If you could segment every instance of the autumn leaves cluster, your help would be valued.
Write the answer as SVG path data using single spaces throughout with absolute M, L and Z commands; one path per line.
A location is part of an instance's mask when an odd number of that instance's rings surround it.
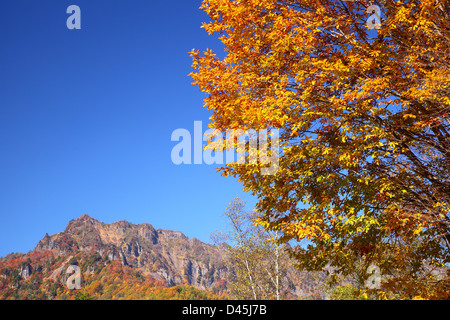
M 257 209 L 262 212 L 259 222 L 267 228 L 280 231 L 284 242 L 308 240 L 308 245 L 295 246 L 290 252 L 304 269 L 319 270 L 330 265 L 337 268 L 341 274 L 353 274 L 362 285 L 369 275 L 365 272 L 370 264 L 378 264 L 383 275 L 382 290 L 369 293 L 376 297 L 417 298 L 444 298 L 450 296 L 448 276 L 446 272 L 450 251 L 450 125 L 449 68 L 450 42 L 449 3 L 441 0 L 409 1 L 385 1 L 378 3 L 382 11 L 381 29 L 369 31 L 366 26 L 368 1 L 270 0 L 205 0 L 201 6 L 211 20 L 202 27 L 210 34 L 218 33 L 225 48 L 225 57 L 221 59 L 211 50 L 193 50 L 193 83 L 206 93 L 203 105 L 213 111 L 210 125 L 218 130 L 237 129 L 281 129 L 279 169 L 274 176 L 260 175 L 261 165 L 228 165 L 221 170 L 224 174 L 238 177 L 244 188 L 258 196 Z M 436 269 L 442 275 L 436 279 Z

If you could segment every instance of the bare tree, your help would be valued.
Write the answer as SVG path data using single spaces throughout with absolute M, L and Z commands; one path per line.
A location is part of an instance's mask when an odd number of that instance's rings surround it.
M 280 300 L 282 297 L 282 292 L 285 287 L 283 279 L 286 278 L 287 269 L 290 265 L 289 260 L 282 244 L 277 243 L 279 235 L 277 231 L 269 231 L 260 226 L 256 225 L 255 221 L 258 216 L 258 212 L 247 212 L 245 209 L 245 202 L 238 197 L 228 205 L 225 214 L 229 227 L 228 231 L 214 233 L 213 238 L 216 243 L 223 242 L 228 242 L 229 246 L 225 253 L 224 257 L 229 269 L 228 279 L 229 289 L 229 293 L 233 298 L 240 299 L 275 299 Z

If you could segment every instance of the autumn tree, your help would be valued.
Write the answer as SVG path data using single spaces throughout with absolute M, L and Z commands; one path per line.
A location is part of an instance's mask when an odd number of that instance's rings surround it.
M 387 271 L 400 270 L 406 260 L 412 266 L 428 264 L 443 267 L 450 262 L 450 126 L 449 122 L 450 102 L 450 25 L 449 20 L 450 2 L 441 0 L 386 0 L 382 2 L 332 0 L 204 0 L 201 7 L 212 20 L 202 26 L 209 34 L 218 33 L 225 48 L 225 57 L 221 59 L 210 49 L 203 52 L 192 50 L 194 83 L 205 93 L 204 106 L 213 111 L 210 125 L 219 133 L 232 129 L 252 130 L 280 129 L 279 166 L 275 175 L 261 174 L 262 164 L 249 162 L 250 151 L 245 164 L 231 163 L 221 168 L 223 174 L 237 176 L 245 189 L 258 196 L 257 209 L 263 213 L 260 222 L 268 229 L 281 231 L 284 240 L 309 240 L 308 246 L 298 246 L 291 251 L 301 267 L 311 270 L 320 270 L 330 264 L 342 273 L 350 273 L 356 260 L 364 259 L 364 264 L 385 263 Z M 391 276 L 389 284 L 418 279 L 414 266 L 408 276 Z M 210 138 L 208 149 L 221 150 L 222 140 Z M 450 295 L 448 280 L 440 289 L 443 297 Z M 397 259 L 384 260 L 380 257 L 387 249 Z M 374 13 L 380 16 L 380 25 L 373 29 Z M 414 242 L 421 250 L 402 250 Z M 413 290 L 406 297 L 421 295 Z
M 87 292 L 83 292 L 79 291 L 80 292 L 77 292 L 74 299 L 77 300 L 92 300 L 92 298 Z
M 355 288 L 350 284 L 346 284 L 346 285 L 339 286 L 335 288 L 334 289 L 329 296 L 330 301 L 331 300 L 361 300 L 361 297 L 358 296 L 358 290 Z

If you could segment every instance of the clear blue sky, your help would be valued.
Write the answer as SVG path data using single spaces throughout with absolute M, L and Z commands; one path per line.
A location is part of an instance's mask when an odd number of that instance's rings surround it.
M 204 241 L 209 241 L 209 234 L 224 225 L 222 215 L 228 203 L 237 195 L 243 196 L 242 186 L 233 179 L 223 177 L 209 165 L 174 165 L 169 157 L 176 142 L 171 142 L 171 133 L 179 127 L 192 131 L 195 120 L 202 120 L 205 127 L 210 113 L 202 107 L 203 95 L 187 76 L 191 69 L 191 59 L 188 53 L 192 48 L 223 50 L 218 39 L 210 36 L 199 26 L 209 18 L 199 8 L 201 0 L 156 1 L 152 0 L 1 0 L 0 5 L 0 140 L 1 144 L 0 171 L 0 255 L 31 250 L 44 235 L 62 231 L 70 220 L 86 213 L 103 222 L 127 220 L 133 223 L 149 222 L 157 228 L 178 230 Z M 81 30 L 67 30 L 67 7 L 73 3 L 81 8 Z M 245 195 L 251 208 L 255 198 Z

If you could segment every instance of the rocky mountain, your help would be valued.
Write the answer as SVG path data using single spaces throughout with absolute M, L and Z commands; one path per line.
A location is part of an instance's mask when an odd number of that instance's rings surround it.
M 223 247 L 207 244 L 195 238 L 189 238 L 179 231 L 156 229 L 150 224 L 146 223 L 137 225 L 126 221 L 120 221 L 108 224 L 103 223 L 85 214 L 80 217 L 69 222 L 65 230 L 53 235 L 46 234 L 42 240 L 36 245 L 34 252 L 52 251 L 55 255 L 66 256 L 72 256 L 79 252 L 95 252 L 111 261 L 118 261 L 124 266 L 128 266 L 168 285 L 186 284 L 201 289 L 211 289 L 225 278 L 226 268 L 222 261 Z
M 222 299 L 227 295 L 227 277 L 235 273 L 228 271 L 224 257 L 229 247 L 226 243 L 218 246 L 205 243 L 195 238 L 188 238 L 182 232 L 158 229 L 147 223 L 135 224 L 125 221 L 119 221 L 112 223 L 103 223 L 85 214 L 76 219 L 71 220 L 64 231 L 52 235 L 46 234 L 38 243 L 33 250 L 27 253 L 14 253 L 0 259 L 0 299 L 79 299 L 88 297 L 95 299 Z M 325 275 L 298 271 L 292 266 L 282 279 L 289 289 L 284 293 L 287 298 L 321 298 L 319 290 Z M 78 266 L 82 279 L 82 290 L 71 290 L 66 283 L 71 275 L 70 266 Z

